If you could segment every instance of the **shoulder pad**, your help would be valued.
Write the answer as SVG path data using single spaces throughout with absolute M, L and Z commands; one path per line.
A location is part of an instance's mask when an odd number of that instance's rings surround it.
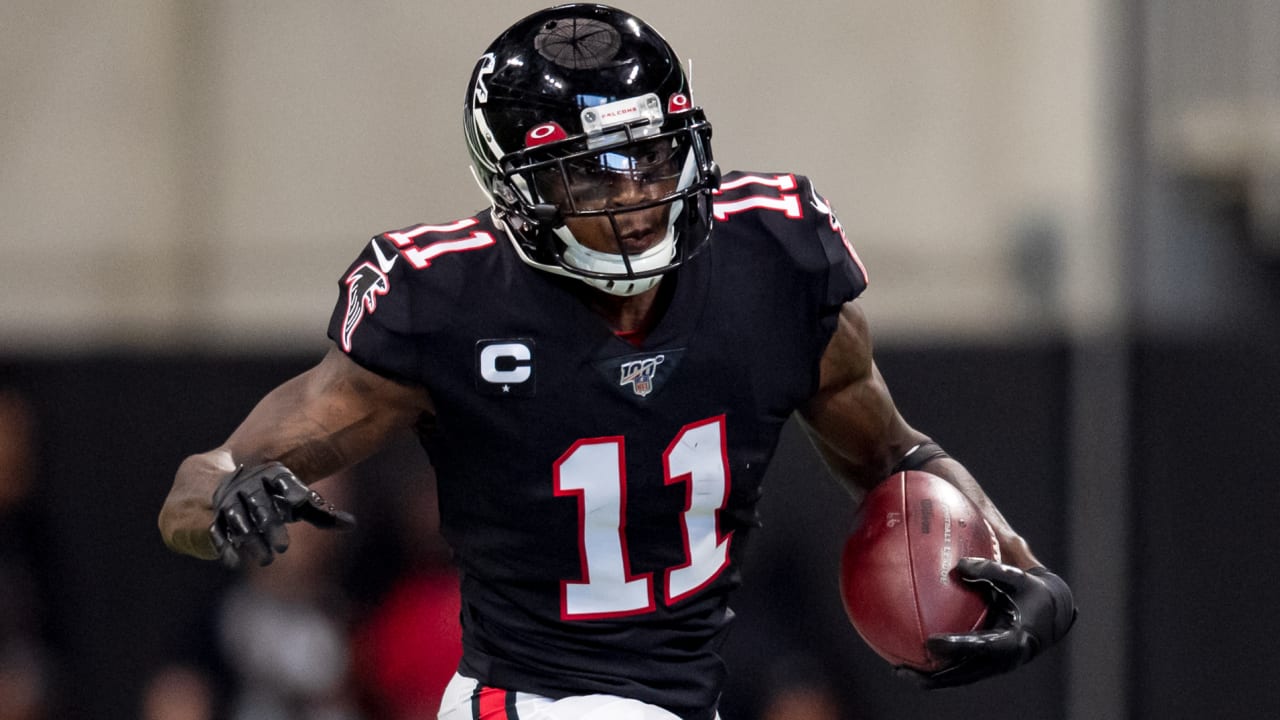
M 826 302 L 834 305 L 856 297 L 867 286 L 867 272 L 830 205 L 815 189 L 807 177 L 791 173 L 732 172 L 726 174 L 714 196 L 713 214 L 717 222 L 754 237 L 770 236 L 777 242 L 777 246 L 798 269 L 824 278 L 830 291 Z

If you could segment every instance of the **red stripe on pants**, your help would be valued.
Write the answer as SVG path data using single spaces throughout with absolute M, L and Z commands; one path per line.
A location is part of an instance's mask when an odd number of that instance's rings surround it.
M 485 687 L 479 690 L 478 701 L 478 720 L 508 720 L 508 715 L 506 709 L 506 702 L 507 690 L 496 688 Z

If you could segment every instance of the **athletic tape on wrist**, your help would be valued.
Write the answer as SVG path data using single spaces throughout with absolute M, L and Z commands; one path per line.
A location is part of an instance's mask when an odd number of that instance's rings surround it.
M 891 474 L 907 471 L 919 470 L 930 461 L 950 456 L 936 443 L 930 440 L 912 447 L 898 462 L 893 468 Z

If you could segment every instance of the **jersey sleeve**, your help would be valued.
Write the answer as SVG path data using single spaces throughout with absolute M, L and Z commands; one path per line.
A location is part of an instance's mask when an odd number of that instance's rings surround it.
M 340 279 L 338 296 L 329 324 L 328 335 L 346 354 L 363 367 L 384 376 L 405 380 L 414 380 L 417 368 L 421 367 L 420 347 L 415 336 L 412 307 L 413 295 L 407 264 L 384 234 L 371 239 Z
M 850 241 L 844 228 L 828 202 L 816 189 L 808 178 L 800 177 L 800 188 L 806 207 L 806 214 L 812 217 L 817 235 L 826 258 L 826 292 L 823 300 L 826 307 L 835 308 L 858 297 L 868 286 L 868 276 L 865 266 Z

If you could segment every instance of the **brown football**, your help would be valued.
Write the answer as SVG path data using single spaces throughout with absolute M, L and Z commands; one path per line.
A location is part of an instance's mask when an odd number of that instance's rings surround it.
M 926 472 L 908 471 L 892 475 L 869 492 L 859 508 L 843 553 L 840 584 L 845 609 L 857 632 L 874 651 L 894 665 L 905 665 L 924 671 L 939 669 L 941 662 L 930 655 L 925 642 L 934 633 L 964 633 L 982 627 L 988 607 L 982 593 L 956 576 L 955 567 L 961 557 L 980 557 L 999 560 L 999 547 L 993 532 L 974 504 L 950 482 Z

